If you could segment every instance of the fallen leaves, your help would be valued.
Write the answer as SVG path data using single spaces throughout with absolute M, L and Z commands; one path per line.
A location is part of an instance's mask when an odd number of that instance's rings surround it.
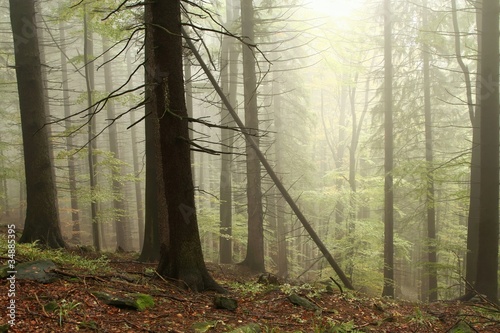
M 89 278 L 75 279 L 68 275 L 78 275 L 78 272 L 70 272 L 60 280 L 50 284 L 42 284 L 32 281 L 17 281 L 17 323 L 8 332 L 174 332 L 242 332 L 245 328 L 254 329 L 258 325 L 264 330 L 275 332 L 413 332 L 444 332 L 471 327 L 479 332 L 500 332 L 499 315 L 473 306 L 457 302 L 439 302 L 428 305 L 394 301 L 380 298 L 369 298 L 362 295 L 307 289 L 296 286 L 284 288 L 269 286 L 256 285 L 258 275 L 241 274 L 229 274 L 220 267 L 211 266 L 216 279 L 229 290 L 229 297 L 237 301 L 238 306 L 231 310 L 217 308 L 214 304 L 215 293 L 198 294 L 184 291 L 153 275 L 145 277 L 142 273 L 146 265 L 129 262 L 113 263 L 115 269 L 122 272 L 126 269 L 130 277 L 136 275 L 141 279 L 138 283 L 117 278 L 102 280 Z M 140 312 L 129 309 L 119 309 L 100 300 L 91 293 L 95 291 L 124 295 L 148 294 L 153 296 L 155 305 Z M 293 291 L 298 298 L 306 300 L 315 306 L 310 309 L 292 304 L 289 297 Z M 0 307 L 5 308 L 8 296 L 0 293 Z M 4 325 L 5 315 L 0 321 L 0 326 Z

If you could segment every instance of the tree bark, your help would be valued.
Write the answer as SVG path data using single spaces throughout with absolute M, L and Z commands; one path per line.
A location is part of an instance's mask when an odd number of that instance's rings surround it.
M 76 169 L 75 160 L 73 154 L 71 154 L 67 157 L 70 198 L 71 206 L 72 228 L 72 234 L 71 241 L 77 244 L 79 244 L 81 240 L 80 229 L 80 222 L 77 192 Z M 59 36 L 61 43 L 61 67 L 62 79 L 63 103 L 65 122 L 64 122 L 66 131 L 70 130 L 72 124 L 70 118 L 71 114 L 69 90 L 67 65 L 67 61 L 65 53 L 65 29 L 63 21 L 60 21 L 59 26 Z M 68 134 L 66 138 L 66 147 L 67 151 L 71 151 L 73 148 L 73 138 L 71 134 Z
M 481 67 L 481 133 L 480 138 L 481 146 L 480 211 L 478 256 L 477 269 L 477 275 L 475 287 L 476 291 L 484 295 L 492 302 L 498 303 L 498 275 L 499 209 L 498 205 L 499 197 L 499 82 L 499 13 L 499 1 L 483 1 L 481 32 L 483 39 L 482 47 L 480 51 Z
M 139 250 L 142 250 L 144 238 L 144 217 L 143 198 L 140 179 L 136 179 L 134 183 L 136 203 L 137 225 L 138 229 L 139 245 Z M 132 154 L 134 174 L 135 177 L 139 177 L 141 172 L 140 161 L 140 157 L 138 152 L 138 148 L 137 129 L 135 125 L 131 129 L 131 134 Z M 127 70 L 130 76 L 132 73 L 132 62 L 130 54 L 127 54 Z M 131 124 L 136 124 L 135 114 L 132 110 L 129 114 Z M 128 88 L 133 90 L 133 81 L 131 77 Z
M 464 74 L 464 78 L 466 86 L 466 93 L 472 129 L 472 144 L 471 155 L 470 180 L 469 209 L 467 227 L 467 243 L 466 266 L 466 280 L 472 287 L 476 280 L 477 257 L 479 225 L 479 211 L 480 203 L 479 199 L 480 193 L 480 156 L 481 152 L 480 137 L 480 126 L 481 80 L 480 82 L 481 61 L 479 56 L 477 62 L 476 91 L 476 100 L 475 111 L 472 96 L 472 87 L 469 70 L 462 59 L 460 44 L 460 34 L 456 9 L 456 0 L 452 0 L 452 8 L 453 22 L 455 37 L 455 51 L 458 62 Z M 482 24 L 481 12 L 482 4 L 482 0 L 475 1 L 476 13 L 476 26 L 480 27 Z M 482 37 L 479 31 L 477 37 L 478 50 L 482 49 Z M 472 298 L 472 292 L 468 295 Z
M 88 143 L 87 141 L 89 176 L 91 199 L 91 215 L 92 231 L 93 245 L 96 251 L 101 251 L 100 224 L 98 218 L 98 205 L 95 197 L 95 193 L 97 185 L 97 181 L 95 169 L 96 167 L 96 161 L 94 156 L 94 152 L 97 148 L 97 144 L 95 138 L 95 129 L 96 125 L 95 114 L 95 107 L 93 107 L 94 75 L 93 42 L 92 32 L 89 28 L 89 23 L 86 5 L 84 5 L 84 16 L 83 20 L 84 28 L 84 53 L 85 75 L 88 112 Z
M 165 194 L 162 175 L 159 135 L 159 123 L 157 115 L 154 91 L 157 77 L 155 77 L 154 50 L 152 29 L 146 29 L 145 34 L 145 57 L 146 61 L 145 68 L 145 140 L 146 162 L 145 199 L 145 213 L 144 240 L 139 261 L 146 262 L 155 262 L 159 260 L 160 256 L 160 248 L 159 229 L 160 219 L 162 219 L 161 224 L 167 224 L 168 214 L 166 210 Z M 150 6 L 145 6 L 145 22 L 152 22 L 151 11 Z
M 263 218 L 261 180 L 261 172 L 260 163 L 255 151 L 251 146 L 247 144 L 246 149 L 247 185 L 247 204 L 248 224 L 247 247 L 246 257 L 241 264 L 255 271 L 265 272 L 264 253 Z M 254 43 L 254 10 L 252 0 L 241 0 L 241 13 L 242 35 L 247 44 L 243 44 L 243 66 L 245 121 L 245 126 L 248 130 L 250 135 L 254 136 L 255 143 L 259 146 L 259 125 L 257 99 L 257 88 L 255 68 L 255 61 L 253 49 L 249 44 Z
M 153 53 L 154 70 L 156 81 L 152 92 L 159 123 L 161 162 L 168 214 L 168 223 L 164 223 L 160 220 L 159 230 L 160 238 L 160 261 L 158 265 L 158 271 L 161 275 L 181 281 L 193 291 L 214 290 L 223 290 L 208 273 L 204 261 L 199 233 L 195 204 L 190 152 L 188 118 L 185 102 L 185 96 L 183 75 L 180 0 L 163 0 L 146 5 L 146 10 L 151 10 L 151 21 L 146 23 L 146 27 L 151 30 L 154 48 Z
M 55 182 L 50 155 L 47 126 L 45 128 L 46 118 L 44 106 L 44 95 L 38 39 L 35 23 L 35 5 L 33 0 L 10 0 L 10 16 L 14 39 L 16 71 L 23 141 L 26 183 L 27 207 L 24 229 L 20 241 L 25 243 L 38 241 L 42 245 L 54 248 L 66 247 L 61 234 L 57 206 L 57 196 Z
M 225 128 L 221 128 L 221 141 L 222 147 L 220 183 L 220 219 L 219 256 L 220 263 L 231 263 L 233 259 L 232 243 L 232 205 L 233 196 L 232 189 L 232 154 L 234 141 L 233 132 L 229 129 Z M 236 104 L 237 93 L 236 89 L 237 82 L 232 80 L 237 74 L 237 69 L 235 55 L 233 38 L 225 35 L 222 40 L 221 57 L 221 87 L 233 106 Z M 226 20 L 225 27 L 230 31 L 231 27 L 234 23 L 235 17 L 237 12 L 233 4 L 233 0 L 226 0 Z M 221 114 L 221 126 L 234 127 L 234 123 L 225 105 L 222 105 Z

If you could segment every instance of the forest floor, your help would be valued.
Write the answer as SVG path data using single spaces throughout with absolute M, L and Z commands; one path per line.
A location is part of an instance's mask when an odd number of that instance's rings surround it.
M 258 275 L 244 270 L 239 266 L 208 264 L 209 271 L 229 292 L 226 296 L 237 300 L 236 310 L 217 309 L 214 303 L 215 294 L 211 292 L 196 293 L 181 289 L 173 283 L 158 276 L 155 272 L 156 265 L 140 263 L 125 255 L 109 255 L 104 261 L 102 257 L 87 264 L 71 265 L 55 258 L 59 279 L 50 283 L 43 283 L 27 280 L 17 280 L 15 287 L 16 296 L 15 325 L 9 327 L 6 311 L 9 300 L 7 293 L 8 283 L 3 283 L 5 292 L 0 292 L 0 306 L 2 313 L 0 320 L 0 332 L 20 332 L 24 333 L 47 332 L 275 332 L 486 332 L 500 332 L 500 316 L 499 309 L 484 303 L 439 302 L 426 304 L 368 297 L 358 293 L 307 285 L 274 284 L 258 283 Z M 154 305 L 141 311 L 106 304 L 94 295 L 96 290 L 114 295 L 137 294 L 147 294 L 153 297 Z M 293 293 L 310 301 L 315 306 L 312 310 L 293 304 L 288 296 Z M 15 260 L 33 260 L 36 256 L 24 257 L 20 254 Z M 0 264 L 4 265 L 8 258 L 1 257 Z

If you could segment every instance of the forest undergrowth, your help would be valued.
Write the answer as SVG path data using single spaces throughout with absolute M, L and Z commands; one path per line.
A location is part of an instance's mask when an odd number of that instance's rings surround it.
M 334 283 L 296 284 L 263 279 L 237 265 L 208 264 L 209 271 L 228 292 L 222 297 L 238 304 L 231 310 L 221 308 L 215 293 L 195 293 L 185 289 L 176 281 L 170 281 L 158 275 L 155 270 L 156 263 L 141 263 L 135 260 L 137 254 L 101 254 L 79 250 L 42 250 L 31 244 L 17 244 L 16 264 L 49 258 L 57 265 L 50 272 L 56 277 L 51 283 L 42 283 L 30 280 L 16 280 L 15 291 L 15 326 L 8 325 L 8 282 L 4 279 L 3 290 L 0 294 L 0 305 L 2 312 L 0 323 L 0 332 L 240 332 L 459 332 L 500 332 L 500 308 L 484 302 L 479 298 L 474 302 L 465 303 L 456 301 L 438 302 L 428 304 L 370 297 L 357 292 L 339 290 Z M 116 300 L 133 295 L 141 295 L 145 298 L 139 306 L 113 305 L 113 301 L 104 301 L 100 298 L 102 294 L 111 295 L 111 300 Z M 5 265 L 10 257 L 1 255 L 1 266 Z M 296 306 L 296 298 L 304 300 L 306 304 Z M 2 249 L 6 248 L 6 242 L 3 238 L 0 244 Z

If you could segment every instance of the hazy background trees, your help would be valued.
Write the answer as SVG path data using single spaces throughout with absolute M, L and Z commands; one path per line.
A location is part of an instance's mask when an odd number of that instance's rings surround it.
M 253 1 L 253 35 L 242 29 L 241 4 L 236 1 L 184 5 L 182 21 L 235 109 L 243 119 L 245 107 L 251 99 L 259 146 L 313 227 L 355 287 L 381 294 L 384 278 L 394 290 L 385 294 L 420 300 L 459 297 L 467 289 L 462 277 L 475 282 L 474 264 L 478 241 L 479 188 L 477 175 L 479 132 L 480 76 L 481 2 L 431 0 L 418 4 L 409 1 L 391 2 L 390 18 L 383 1 L 311 1 L 307 6 L 299 1 Z M 38 28 L 44 31 L 40 46 L 44 51 L 44 64 L 51 128 L 50 143 L 53 151 L 61 232 L 69 245 L 92 245 L 108 252 L 119 249 L 139 251 L 144 245 L 143 260 L 158 260 L 158 230 L 150 222 L 167 216 L 155 186 L 162 183 L 158 176 L 145 177 L 157 159 L 147 152 L 146 141 L 154 146 L 155 139 L 145 134 L 145 101 L 147 97 L 147 50 L 144 46 L 143 6 L 124 7 L 108 16 L 121 2 L 113 1 L 72 3 L 63 1 L 43 1 Z M 254 167 L 261 188 L 247 188 L 246 143 L 187 47 L 184 56 L 186 98 L 193 111 L 190 119 L 196 211 L 205 260 L 216 262 L 251 262 L 254 269 L 273 271 L 291 278 L 319 280 L 335 274 L 286 204 L 264 170 Z M 0 47 L 0 113 L 4 121 L 0 126 L 0 186 L 1 222 L 22 226 L 25 220 L 26 196 L 19 108 L 14 67 L 14 49 L 7 11 L 3 11 L 0 32 L 3 42 Z M 260 192 L 254 211 L 260 220 L 255 226 L 259 234 L 255 257 L 248 249 L 248 194 Z M 384 168 L 384 141 L 389 138 L 384 129 L 389 95 L 383 89 L 391 86 L 393 140 L 392 168 Z M 384 222 L 393 211 L 393 238 L 388 237 L 386 254 L 393 254 L 393 262 L 384 261 Z M 254 61 L 255 81 L 245 94 L 245 79 L 251 78 L 242 65 Z M 384 43 L 384 17 L 391 23 L 391 51 Z M 390 55 L 393 71 L 384 73 Z M 1 8 L 8 8 L 8 1 L 1 0 Z M 394 202 L 384 199 L 389 190 Z M 394 180 L 384 188 L 385 177 Z M 91 39 L 94 51 L 87 52 Z M 94 88 L 88 78 L 94 75 Z M 384 274 L 385 266 L 393 275 Z

